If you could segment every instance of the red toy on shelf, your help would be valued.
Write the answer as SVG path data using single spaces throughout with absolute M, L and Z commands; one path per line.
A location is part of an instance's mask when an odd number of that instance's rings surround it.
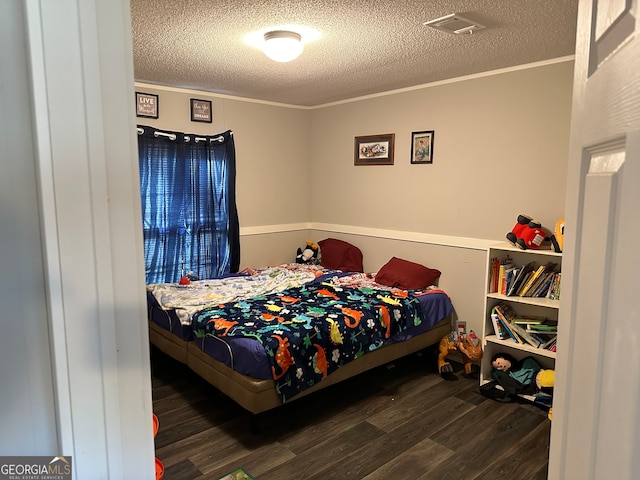
M 506 234 L 506 238 L 511 244 L 524 250 L 529 249 L 539 249 L 544 241 L 549 239 L 549 236 L 542 226 L 539 222 L 526 215 L 520 214 L 517 219 L 517 222 L 513 228 L 512 231 Z

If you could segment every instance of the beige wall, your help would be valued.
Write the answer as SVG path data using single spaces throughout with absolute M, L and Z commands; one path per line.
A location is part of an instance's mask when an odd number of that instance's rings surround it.
M 138 124 L 174 131 L 212 135 L 228 130 L 233 130 L 235 140 L 237 164 L 237 203 L 241 227 L 286 224 L 309 221 L 310 216 L 309 173 L 309 112 L 304 109 L 268 104 L 217 96 L 202 92 L 154 86 L 136 82 L 136 91 L 159 95 L 159 119 L 137 117 Z M 213 123 L 190 122 L 190 97 L 212 101 Z
M 313 110 L 311 114 L 311 141 L 310 145 L 312 190 L 311 222 L 317 222 L 500 240 L 511 229 L 519 213 L 529 213 L 551 229 L 563 214 L 570 117 L 573 61 L 461 81 Z M 353 166 L 354 136 L 395 133 L 395 164 L 391 166 Z M 435 130 L 433 165 L 410 165 L 411 131 Z
M 437 286 L 447 292 L 451 299 L 454 307 L 453 320 L 465 320 L 469 328 L 480 334 L 483 323 L 484 281 L 486 274 L 486 249 L 472 248 L 455 245 L 445 245 L 406 240 L 391 239 L 367 235 L 347 234 L 318 230 L 313 230 L 312 236 L 319 239 L 332 237 L 347 241 L 359 247 L 363 253 L 365 271 L 375 272 L 393 256 L 407 259 L 442 271 Z
M 392 256 L 398 256 L 442 270 L 441 285 L 452 297 L 457 317 L 479 332 L 483 321 L 483 292 L 486 273 L 486 245 L 503 240 L 519 213 L 530 214 L 551 229 L 564 213 L 564 203 L 571 104 L 573 61 L 564 60 L 556 63 L 533 66 L 311 109 L 262 103 L 195 92 L 136 84 L 136 90 L 160 94 L 160 119 L 147 123 L 165 129 L 212 134 L 228 129 L 234 130 L 238 163 L 237 198 L 241 229 L 241 267 L 273 265 L 294 260 L 295 249 L 309 239 L 316 241 L 331 236 L 351 241 L 363 250 L 366 270 L 375 272 Z M 395 133 L 395 164 L 388 166 L 353 166 L 354 136 Z M 435 130 L 433 165 L 410 165 L 411 131 Z M 213 100 L 213 125 L 189 122 L 189 97 Z

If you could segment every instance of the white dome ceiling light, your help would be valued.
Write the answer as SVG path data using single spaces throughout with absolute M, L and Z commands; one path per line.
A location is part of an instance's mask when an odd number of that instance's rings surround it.
M 288 62 L 293 60 L 299 56 L 303 50 L 302 38 L 300 34 L 291 31 L 279 30 L 268 32 L 264 34 L 264 44 L 263 49 L 265 54 L 274 61 L 281 62 Z

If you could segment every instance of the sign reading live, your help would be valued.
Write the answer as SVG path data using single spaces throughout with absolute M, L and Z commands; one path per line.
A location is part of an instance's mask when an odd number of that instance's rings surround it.
M 0 456 L 0 480 L 72 480 L 72 456 L 53 456 Z

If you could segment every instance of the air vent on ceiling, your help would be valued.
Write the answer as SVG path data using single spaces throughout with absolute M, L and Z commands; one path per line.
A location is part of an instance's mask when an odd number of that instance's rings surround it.
M 470 34 L 478 30 L 486 28 L 485 26 L 456 14 L 450 14 L 434 20 L 424 22 L 424 25 L 429 26 L 436 29 L 455 34 Z

